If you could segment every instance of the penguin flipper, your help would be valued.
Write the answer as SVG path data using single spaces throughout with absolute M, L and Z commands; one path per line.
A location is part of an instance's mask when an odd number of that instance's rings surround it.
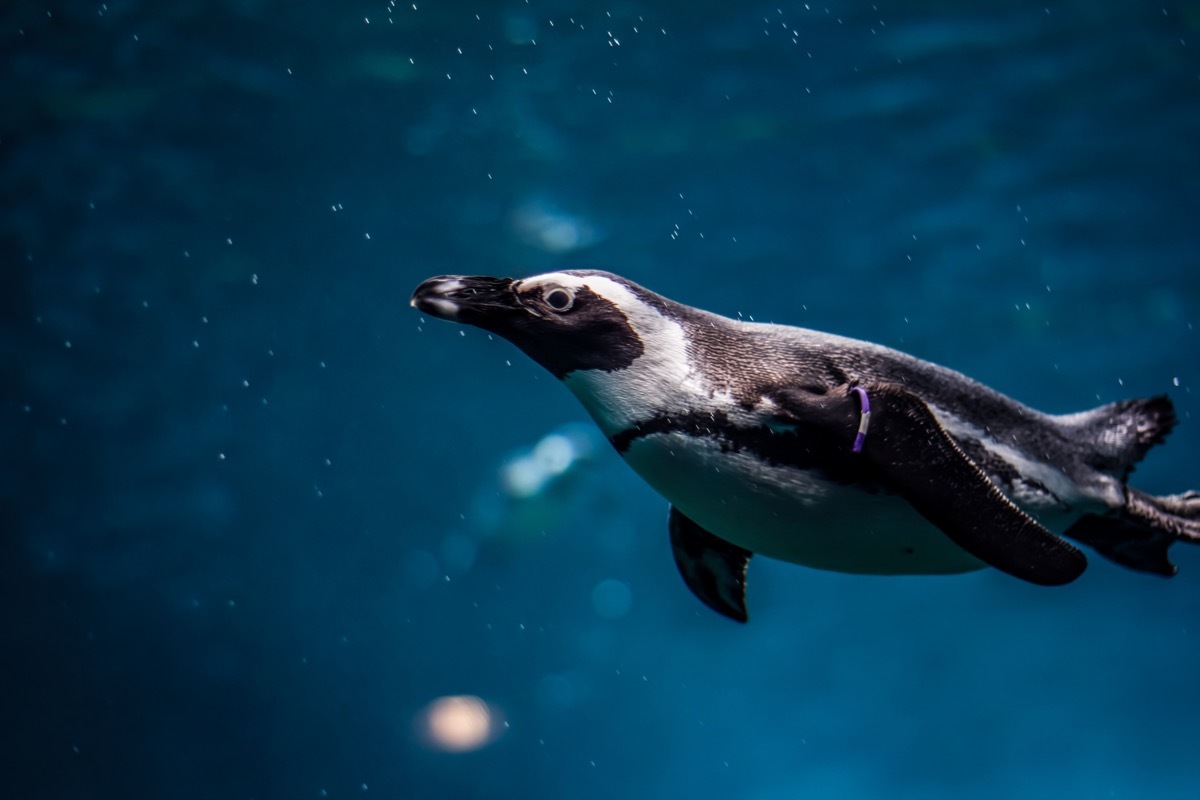
M 948 435 L 924 401 L 900 385 L 882 383 L 839 388 L 820 396 L 799 389 L 784 394 L 781 409 L 800 420 L 821 424 L 844 436 L 849 450 L 860 414 L 860 400 L 853 390 L 861 388 L 869 399 L 871 412 L 869 428 L 861 442 L 861 456 L 876 475 L 899 492 L 915 509 L 963 549 L 989 565 L 1018 578 L 1040 585 L 1061 585 L 1073 581 L 1086 569 L 1087 559 L 1079 549 L 1052 533 L 1010 501 Z
M 1127 486 L 1125 507 L 1103 515 L 1085 514 L 1064 532 L 1066 536 L 1090 546 L 1108 559 L 1132 569 L 1171 577 L 1179 571 L 1169 558 L 1169 548 L 1178 541 L 1200 546 L 1200 492 L 1190 491 L 1179 494 L 1157 497 Z
M 686 585 L 701 601 L 715 611 L 743 624 L 749 620 L 745 602 L 745 577 L 752 552 L 719 538 L 701 527 L 672 506 L 669 519 L 669 533 L 675 563 Z
M 1136 523 L 1119 515 L 1099 515 L 1085 514 L 1065 531 L 1065 535 L 1090 547 L 1113 562 L 1135 570 L 1168 577 L 1174 576 L 1179 569 L 1170 561 L 1169 549 L 1175 540 L 1169 533 Z

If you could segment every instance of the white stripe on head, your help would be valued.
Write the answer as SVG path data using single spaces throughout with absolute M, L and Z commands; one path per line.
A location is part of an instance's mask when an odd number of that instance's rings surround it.
M 535 276 L 518 282 L 518 291 L 543 285 L 557 285 L 579 289 L 584 288 L 610 303 L 622 313 L 634 334 L 642 341 L 643 353 L 629 367 L 611 372 L 599 370 L 583 370 L 569 373 L 563 381 L 584 405 L 606 435 L 611 435 L 664 411 L 685 409 L 690 405 L 682 399 L 699 390 L 688 358 L 684 332 L 682 326 L 645 301 L 626 285 L 605 275 L 556 272 Z

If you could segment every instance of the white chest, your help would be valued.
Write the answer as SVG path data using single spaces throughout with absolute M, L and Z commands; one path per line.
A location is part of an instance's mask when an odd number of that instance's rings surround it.
M 873 574 L 918 574 L 963 572 L 983 567 L 982 563 L 955 545 L 896 495 L 870 492 L 828 481 L 815 471 L 773 466 L 766 468 L 751 454 L 724 452 L 718 440 L 681 433 L 658 433 L 636 439 L 623 456 L 636 472 L 683 513 L 711 533 L 754 552 L 771 557 L 826 570 Z

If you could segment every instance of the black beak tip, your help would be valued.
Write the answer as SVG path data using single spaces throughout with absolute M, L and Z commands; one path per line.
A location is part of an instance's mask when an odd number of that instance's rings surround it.
M 458 317 L 459 305 L 454 298 L 455 293 L 463 286 L 461 280 L 453 276 L 441 276 L 428 279 L 417 286 L 410 299 L 410 306 L 422 312 L 438 318 L 453 320 Z
M 429 278 L 416 287 L 410 300 L 411 306 L 434 317 L 454 321 L 473 322 L 473 319 L 463 319 L 463 311 L 476 312 L 472 317 L 493 308 L 508 307 L 511 303 L 510 290 L 512 279 L 475 276 L 448 276 Z

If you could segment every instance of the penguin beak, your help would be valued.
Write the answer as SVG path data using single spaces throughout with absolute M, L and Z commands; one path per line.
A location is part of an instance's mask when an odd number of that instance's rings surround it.
M 497 318 L 521 310 L 513 289 L 514 280 L 510 278 L 498 278 L 479 276 L 439 276 L 424 281 L 415 290 L 410 301 L 412 307 L 437 318 L 484 327 L 489 329 L 495 326 Z

